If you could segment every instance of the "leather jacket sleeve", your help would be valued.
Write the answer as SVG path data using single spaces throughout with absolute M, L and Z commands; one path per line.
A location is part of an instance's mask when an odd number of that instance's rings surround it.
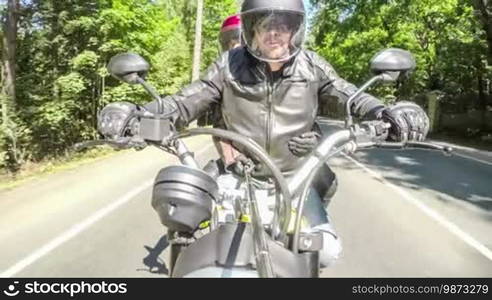
M 221 57 L 214 62 L 199 79 L 186 86 L 177 93 L 168 97 L 175 101 L 179 109 L 179 113 L 176 122 L 181 126 L 185 126 L 205 112 L 212 103 L 218 103 L 221 101 L 223 85 L 221 70 L 224 68 L 227 61 L 227 53 L 224 53 Z M 156 100 L 145 105 L 146 108 L 152 111 L 157 108 Z
M 226 65 L 228 55 L 225 53 L 209 67 L 199 80 L 195 81 L 181 90 L 180 92 L 172 96 L 171 96 L 177 103 L 179 108 L 182 121 L 187 124 L 197 118 L 208 109 L 212 103 L 220 103 L 221 101 L 223 87 L 222 70 Z
M 343 113 L 345 110 L 345 104 L 349 97 L 357 91 L 357 87 L 340 77 L 329 63 L 319 56 L 313 53 L 314 57 L 314 62 L 318 69 L 320 78 L 319 99 L 322 102 L 335 101 Z M 377 118 L 384 107 L 385 107 L 381 101 L 374 97 L 366 93 L 361 93 L 353 102 L 351 106 L 351 111 L 354 116 L 366 119 L 373 119 Z

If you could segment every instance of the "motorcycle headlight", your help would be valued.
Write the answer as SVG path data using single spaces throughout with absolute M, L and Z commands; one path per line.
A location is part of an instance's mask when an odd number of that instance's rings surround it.
M 162 224 L 166 226 L 169 230 L 180 232 L 193 232 L 198 229 L 200 223 L 211 218 L 212 207 L 213 203 L 218 197 L 218 186 L 215 180 L 206 173 L 200 170 L 184 166 L 170 166 L 161 170 L 156 177 L 153 189 L 152 202 L 152 206 L 159 216 Z

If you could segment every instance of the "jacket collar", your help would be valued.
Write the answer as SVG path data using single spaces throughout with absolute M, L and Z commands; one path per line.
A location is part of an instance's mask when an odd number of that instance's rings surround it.
M 255 72 L 259 77 L 260 78 L 264 80 L 266 77 L 267 72 L 269 72 L 268 63 L 267 63 L 263 61 L 259 60 L 253 56 L 246 49 L 248 58 L 251 60 L 255 70 Z M 282 78 L 286 78 L 292 76 L 294 72 L 295 62 L 298 55 L 296 55 L 288 60 L 282 67 L 281 69 L 282 73 Z
M 234 49 L 229 52 L 229 68 L 234 79 L 244 83 L 253 84 L 259 83 L 264 81 L 267 79 L 268 69 L 267 63 L 257 59 L 249 53 L 249 51 L 244 47 Z M 296 55 L 284 64 L 282 68 L 282 78 L 290 77 L 294 74 L 297 58 L 300 55 Z

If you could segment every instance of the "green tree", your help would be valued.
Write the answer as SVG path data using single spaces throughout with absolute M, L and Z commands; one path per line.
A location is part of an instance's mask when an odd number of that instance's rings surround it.
M 409 98 L 417 94 L 435 90 L 441 91 L 447 95 L 460 94 L 468 92 L 476 92 L 480 89 L 477 78 L 487 76 L 486 51 L 483 33 L 474 16 L 473 8 L 469 2 L 457 0 L 432 1 L 428 0 L 412 1 L 408 0 L 394 1 L 386 0 L 348 1 L 316 0 L 312 3 L 319 8 L 314 27 L 314 48 L 327 58 L 344 76 L 355 82 L 362 82 L 368 75 L 368 62 L 375 53 L 383 48 L 396 47 L 407 49 L 416 56 L 418 67 L 410 81 L 394 92 L 396 96 Z M 381 97 L 389 90 L 380 88 L 377 92 Z
M 0 166 L 14 171 L 18 168 L 10 159 L 5 159 L 14 149 L 19 161 L 38 160 L 63 154 L 76 142 L 98 137 L 96 130 L 97 112 L 107 103 L 117 101 L 148 102 L 150 98 L 141 87 L 118 82 L 107 73 L 106 66 L 110 58 L 115 54 L 129 51 L 138 53 L 148 60 L 152 66 L 148 80 L 163 94 L 173 93 L 191 80 L 191 56 L 193 48 L 195 1 L 173 0 L 26 0 L 20 2 L 17 36 L 17 66 L 15 79 L 16 87 L 16 109 L 9 117 L 15 124 L 10 131 L 0 130 Z M 211 63 L 218 55 L 217 37 L 223 18 L 237 11 L 236 1 L 205 0 L 205 20 L 203 28 L 203 45 L 202 68 Z

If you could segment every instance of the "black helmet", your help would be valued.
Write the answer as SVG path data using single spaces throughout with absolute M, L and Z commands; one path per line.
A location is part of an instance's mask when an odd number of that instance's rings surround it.
M 285 61 L 296 55 L 300 50 L 305 38 L 305 12 L 304 5 L 302 0 L 244 0 L 241 11 L 242 29 L 243 38 L 249 52 L 258 59 L 269 62 L 280 62 Z

